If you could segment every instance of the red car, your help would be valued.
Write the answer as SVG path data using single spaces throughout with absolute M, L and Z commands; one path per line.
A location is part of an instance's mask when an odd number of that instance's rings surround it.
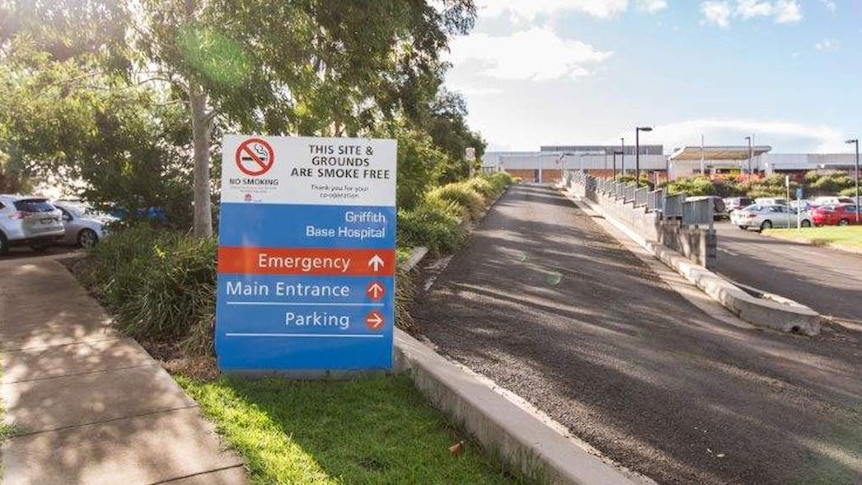
M 855 204 L 835 204 L 837 205 L 823 206 L 815 209 L 811 211 L 811 219 L 816 226 L 833 225 L 838 225 L 843 226 L 853 224 L 857 224 L 856 211 L 857 209 Z M 862 222 L 862 216 L 860 216 L 860 222 Z

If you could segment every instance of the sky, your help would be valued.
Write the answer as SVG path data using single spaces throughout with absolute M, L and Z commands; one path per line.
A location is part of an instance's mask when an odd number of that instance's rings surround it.
M 447 60 L 452 63 L 445 86 L 462 94 L 467 101 L 469 125 L 486 139 L 489 151 L 538 150 L 541 145 L 578 144 L 618 144 L 622 136 L 633 145 L 636 126 L 654 126 L 652 133 L 641 133 L 641 143 L 664 144 L 666 153 L 685 145 L 700 146 L 702 134 L 706 145 L 747 145 L 746 136 L 753 135 L 755 144 L 772 146 L 773 153 L 846 153 L 854 148 L 843 141 L 862 136 L 862 0 L 477 0 L 480 15 L 470 35 L 453 38 Z

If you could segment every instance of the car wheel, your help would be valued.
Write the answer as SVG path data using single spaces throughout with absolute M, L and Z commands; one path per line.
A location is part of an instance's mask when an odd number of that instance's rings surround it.
M 85 249 L 89 249 L 95 246 L 98 241 L 98 236 L 93 230 L 89 229 L 84 229 L 79 232 L 77 239 L 77 245 Z
M 803 227 L 808 228 L 812 226 L 811 222 L 807 220 L 803 220 L 802 222 L 801 220 L 801 227 Z
M 839 226 L 845 226 L 849 225 L 849 220 L 847 219 L 841 219 L 838 223 Z
M 772 221 L 767 220 L 765 221 L 763 221 L 760 227 L 761 231 L 763 230 L 772 228 L 773 226 L 771 222 Z
M 9 248 L 8 240 L 4 234 L 0 233 L 0 255 L 4 255 L 8 252 Z

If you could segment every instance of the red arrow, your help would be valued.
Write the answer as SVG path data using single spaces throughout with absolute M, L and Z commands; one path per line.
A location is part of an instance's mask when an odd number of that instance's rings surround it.
M 380 300 L 385 294 L 385 288 L 380 282 L 374 281 L 367 287 L 366 292 L 367 296 L 373 300 Z
M 369 329 L 373 331 L 377 331 L 382 330 L 385 320 L 382 314 L 377 311 L 373 311 L 368 313 L 366 317 L 366 325 Z

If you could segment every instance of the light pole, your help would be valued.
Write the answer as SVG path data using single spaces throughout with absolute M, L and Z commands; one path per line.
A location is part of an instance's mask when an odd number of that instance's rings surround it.
M 856 224 L 859 224 L 860 220 L 860 202 L 859 195 L 860 197 L 859 186 L 859 138 L 845 141 L 848 144 L 855 144 L 855 192 Z
M 621 137 L 621 152 L 620 150 L 621 156 L 621 178 L 625 178 L 625 148 L 624 137 Z
M 752 174 L 752 154 L 753 150 L 752 143 L 752 136 L 746 136 L 745 138 L 748 143 L 748 153 L 749 151 L 748 160 L 748 179 L 750 183 Z
M 619 153 L 621 155 L 624 153 L 621 151 L 614 150 L 613 153 L 613 162 L 612 175 L 613 173 L 612 179 L 615 183 L 616 179 L 616 157 Z
M 636 179 L 635 183 L 638 188 L 640 184 L 640 178 L 639 155 L 639 134 L 641 131 L 648 132 L 652 131 L 653 127 L 636 127 Z

